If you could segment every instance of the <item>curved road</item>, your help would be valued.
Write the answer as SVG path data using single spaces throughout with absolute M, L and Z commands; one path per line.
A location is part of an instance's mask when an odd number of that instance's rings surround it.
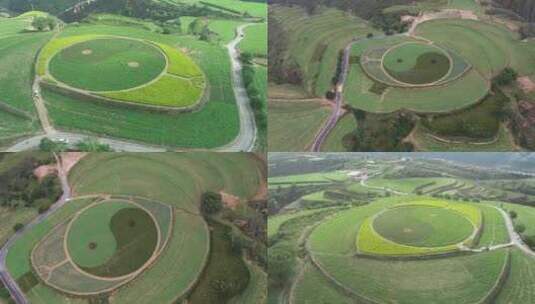
M 257 131 L 254 114 L 250 104 L 250 101 L 243 82 L 242 71 L 242 64 L 240 58 L 240 52 L 238 46 L 245 36 L 244 29 L 249 26 L 254 25 L 252 22 L 248 24 L 240 25 L 236 30 L 236 36 L 227 46 L 228 51 L 231 61 L 231 76 L 232 78 L 235 97 L 238 107 L 240 118 L 240 131 L 236 139 L 231 143 L 222 147 L 217 149 L 223 151 L 252 151 L 255 144 Z
M 535 252 L 526 244 L 524 242 L 518 233 L 515 231 L 513 222 L 507 212 L 502 209 L 503 208 L 497 207 L 493 207 L 499 210 L 503 217 L 508 231 L 511 243 L 518 248 L 528 255 L 535 257 Z
M 340 74 L 340 78 L 336 86 L 335 102 L 335 106 L 326 124 L 325 123 L 317 134 L 312 145 L 311 150 L 313 152 L 320 152 L 321 146 L 330 132 L 335 126 L 338 120 L 342 114 L 342 99 L 343 87 L 347 78 L 350 56 L 352 47 L 359 39 L 351 41 L 345 48 L 343 56 L 342 69 Z
M 68 202 L 71 196 L 71 190 L 67 179 L 67 175 L 58 156 L 55 154 L 57 165 L 58 176 L 60 180 L 63 192 L 63 193 L 56 203 L 52 205 L 48 211 L 39 215 L 22 229 L 17 232 L 10 238 L 8 240 L 0 250 L 0 279 L 13 299 L 18 304 L 27 304 L 29 303 L 21 289 L 14 278 L 10 274 L 7 269 L 6 260 L 10 247 L 29 229 L 45 220 L 48 216 Z
M 41 123 L 44 134 L 34 136 L 20 141 L 7 148 L 6 152 L 18 152 L 38 148 L 41 141 L 45 137 L 55 141 L 66 140 L 71 144 L 81 141 L 88 138 L 95 138 L 101 143 L 109 145 L 114 151 L 135 152 L 164 152 L 167 150 L 163 147 L 131 142 L 124 140 L 91 135 L 87 135 L 82 133 L 58 131 L 50 124 L 48 113 L 45 105 L 45 101 L 41 95 L 39 83 L 40 79 L 36 76 L 32 86 L 32 93 L 39 119 Z M 250 105 L 250 101 L 244 86 L 242 75 L 242 67 L 238 45 L 245 38 L 244 29 L 253 23 L 239 26 L 236 30 L 236 37 L 226 46 L 228 50 L 231 62 L 231 75 L 236 102 L 238 106 L 240 121 L 240 130 L 238 135 L 235 140 L 228 144 L 213 150 L 226 152 L 237 151 L 252 151 L 254 148 L 257 130 L 253 111 Z

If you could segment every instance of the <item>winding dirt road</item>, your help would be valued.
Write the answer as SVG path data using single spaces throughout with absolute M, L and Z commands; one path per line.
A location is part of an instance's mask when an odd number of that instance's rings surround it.
M 21 238 L 23 234 L 34 226 L 42 222 L 50 215 L 67 203 L 71 196 L 71 190 L 67 178 L 67 173 L 63 166 L 60 158 L 55 154 L 58 176 L 62 187 L 63 193 L 56 203 L 51 206 L 49 210 L 39 215 L 22 229 L 17 232 L 11 237 L 8 240 L 0 250 L 0 279 L 13 299 L 18 304 L 27 304 L 29 303 L 17 282 L 10 274 L 7 269 L 6 260 L 10 248 L 17 240 Z

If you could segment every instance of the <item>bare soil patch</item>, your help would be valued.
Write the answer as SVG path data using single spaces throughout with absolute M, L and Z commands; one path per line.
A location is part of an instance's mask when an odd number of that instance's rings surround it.
M 535 82 L 532 80 L 527 76 L 522 76 L 524 77 L 518 77 L 517 82 L 520 88 L 526 93 L 527 93 L 531 92 L 535 90 Z
M 84 157 L 87 153 L 79 152 L 66 152 L 61 154 L 61 156 L 62 166 L 66 174 L 67 173 L 77 164 L 76 163 Z
M 56 164 L 51 164 L 49 165 L 44 165 L 40 166 L 34 170 L 34 174 L 38 180 L 38 181 L 42 181 L 46 176 L 53 175 L 57 175 L 57 169 Z
M 240 203 L 240 201 L 239 197 L 220 191 L 220 194 L 222 198 L 222 201 L 225 207 L 229 208 L 234 210 L 234 209 L 238 207 Z

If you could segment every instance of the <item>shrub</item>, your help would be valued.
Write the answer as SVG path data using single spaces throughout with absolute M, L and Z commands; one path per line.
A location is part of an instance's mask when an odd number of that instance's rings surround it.
M 206 215 L 211 215 L 219 212 L 223 208 L 221 195 L 219 193 L 211 192 L 207 192 L 202 194 L 201 201 L 201 212 Z
M 16 233 L 17 232 L 23 229 L 24 228 L 24 224 L 20 223 L 16 223 L 13 227 L 13 229 Z
M 515 231 L 520 234 L 524 232 L 526 228 L 524 224 L 516 224 L 514 227 Z
M 494 76 L 493 83 L 494 85 L 503 86 L 508 85 L 515 81 L 518 75 L 518 74 L 514 69 L 507 67 L 500 74 L 495 77 Z

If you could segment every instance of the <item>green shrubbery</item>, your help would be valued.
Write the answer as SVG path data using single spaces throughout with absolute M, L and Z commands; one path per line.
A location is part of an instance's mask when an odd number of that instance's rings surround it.
M 249 53 L 241 53 L 241 60 L 243 64 L 242 75 L 246 90 L 250 100 L 250 104 L 253 110 L 255 115 L 255 119 L 260 139 L 259 142 L 263 142 L 266 137 L 267 127 L 267 109 L 266 100 L 261 91 L 261 88 L 258 88 L 255 79 L 255 74 L 256 72 L 252 62 L 253 56 Z
M 507 67 L 499 74 L 493 78 L 493 83 L 494 85 L 503 86 L 508 85 L 515 81 L 518 76 L 518 73 L 513 69 L 509 67 Z
M 30 156 L 21 159 L 7 170 L 0 174 L 0 206 L 15 208 L 22 207 L 32 207 L 36 208 L 41 212 L 45 211 L 62 195 L 62 189 L 59 181 L 56 176 L 46 176 L 40 182 L 34 175 L 35 168 L 43 162 Z

